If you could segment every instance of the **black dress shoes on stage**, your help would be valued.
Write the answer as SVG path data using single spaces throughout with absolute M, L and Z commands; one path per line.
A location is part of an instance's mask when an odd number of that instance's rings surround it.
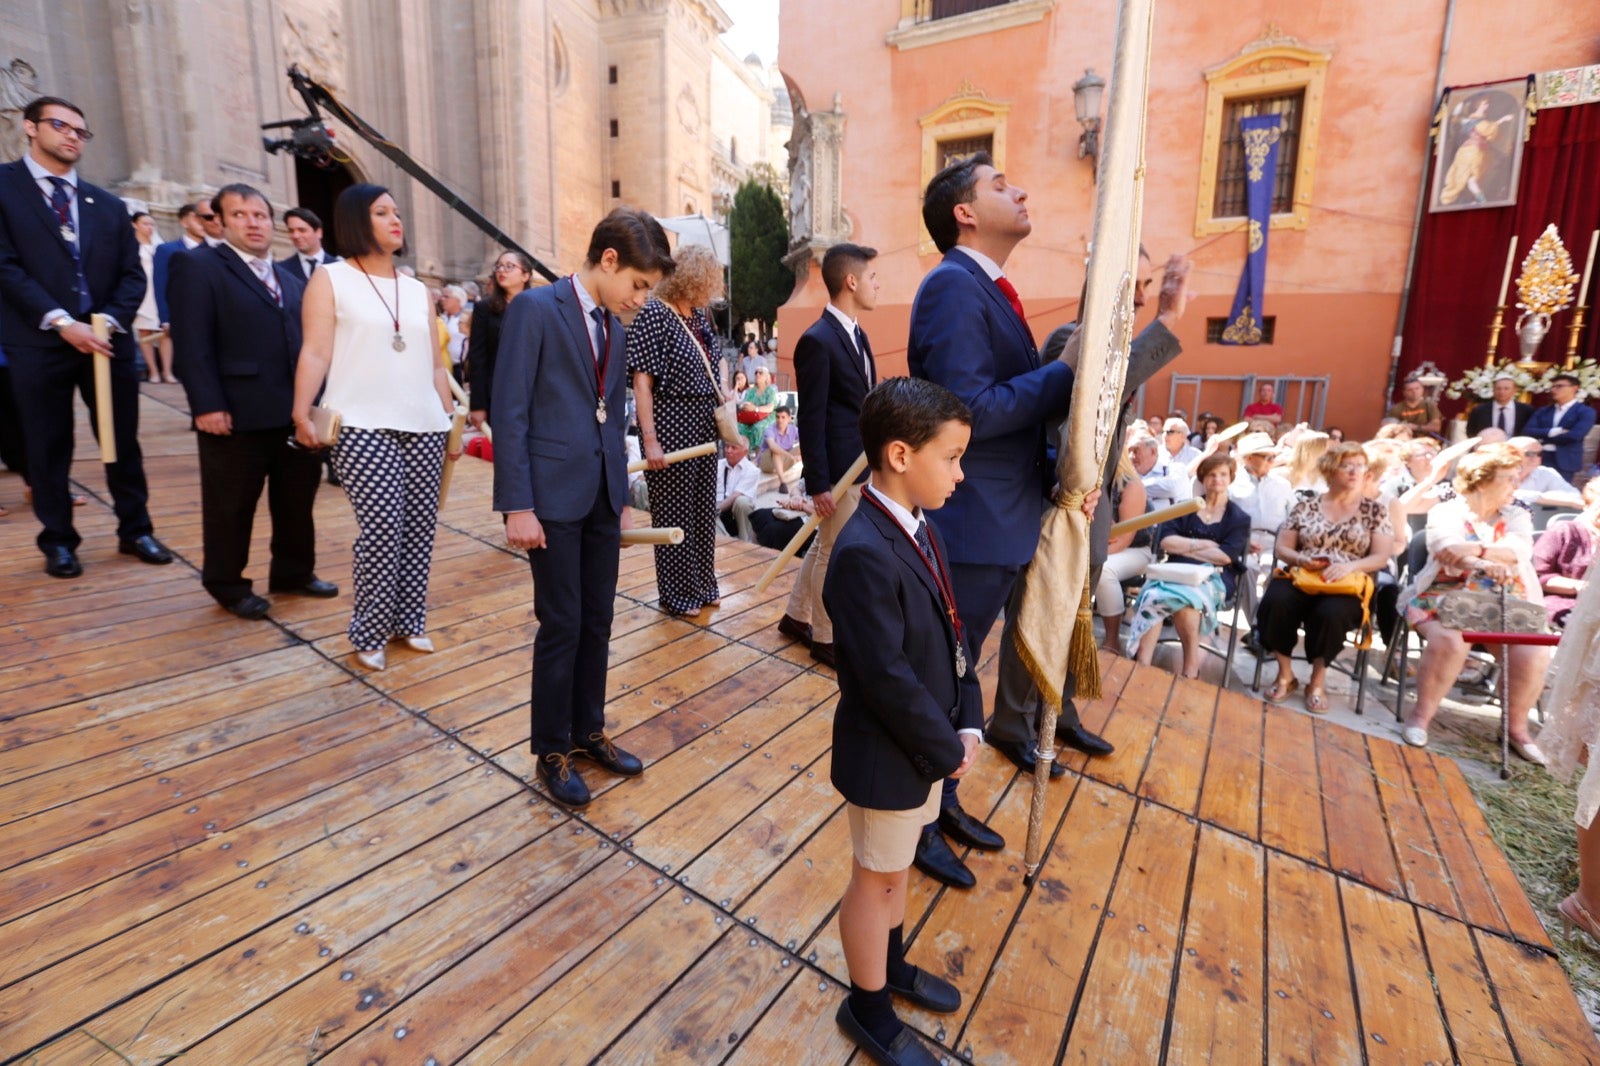
M 813 639 L 813 631 L 811 625 L 800 622 L 785 613 L 778 623 L 777 628 L 780 633 L 810 646 Z
M 941 809 L 937 825 L 944 833 L 957 842 L 983 851 L 998 851 L 1006 846 L 1002 836 L 965 812 L 958 803 Z
M 68 548 L 59 546 L 45 549 L 46 563 L 44 569 L 49 576 L 60 578 L 76 578 L 83 573 L 82 567 L 74 551 Z
M 264 598 L 255 594 L 250 594 L 234 602 L 220 605 L 228 611 L 241 619 L 254 620 L 265 618 L 270 610 L 270 603 Z
M 336 598 L 340 592 L 337 585 L 313 576 L 304 583 L 296 585 L 269 585 L 269 591 L 280 594 L 293 594 L 316 598 Z
M 917 1037 L 909 1027 L 902 1026 L 898 1034 L 886 1045 L 879 1042 L 857 1019 L 851 1009 L 847 998 L 840 1005 L 836 1013 L 836 1022 L 843 1031 L 873 1062 L 887 1066 L 937 1066 L 940 1061 Z
M 1084 729 L 1080 726 L 1063 727 L 1058 726 L 1056 734 L 1058 740 L 1065 745 L 1093 757 L 1103 757 L 1114 753 L 1114 746 L 1099 736 Z
M 960 1009 L 961 993 L 950 983 L 918 967 L 912 967 L 912 977 L 906 985 L 897 984 L 892 978 L 886 983 L 889 991 L 926 1010 L 937 1013 L 952 1013 Z
M 914 859 L 915 867 L 931 878 L 953 888 L 967 889 L 976 885 L 976 877 L 952 850 L 937 826 L 923 828 L 916 849 Z
M 586 742 L 575 749 L 573 754 L 583 756 L 595 762 L 605 769 L 622 776 L 639 776 L 643 771 L 643 764 L 639 758 L 615 746 L 604 732 L 591 734 Z
M 1026 773 L 1032 775 L 1035 771 L 1037 760 L 1037 742 L 1030 740 L 1025 742 L 988 740 L 988 743 Z M 1067 769 L 1058 761 L 1051 761 L 1050 774 L 1052 779 L 1061 777 Z
M 829 642 L 825 643 L 813 641 L 810 646 L 811 658 L 819 663 L 836 668 L 835 644 Z
M 553 801 L 569 808 L 582 808 L 591 801 L 591 793 L 567 753 L 553 753 L 539 758 L 537 762 L 538 777 L 545 785 Z
M 155 565 L 170 564 L 173 560 L 173 554 L 153 536 L 146 533 L 128 541 L 119 542 L 119 553 L 136 556 L 142 562 Z

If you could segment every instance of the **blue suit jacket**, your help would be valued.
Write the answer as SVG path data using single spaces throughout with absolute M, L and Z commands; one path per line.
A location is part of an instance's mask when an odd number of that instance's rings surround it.
M 837 316 L 825 309 L 820 319 L 804 332 L 796 346 L 793 357 L 799 402 L 798 429 L 804 463 L 803 476 L 807 493 L 813 495 L 828 491 L 863 451 L 858 418 L 865 395 L 876 382 L 876 368 L 868 376 L 867 363 L 872 359 L 870 344 L 865 345 L 865 359 L 856 350 L 855 345 Z
M 1596 423 L 1596 411 L 1585 402 L 1577 402 L 1567 411 L 1558 428 L 1554 422 L 1554 404 L 1536 408 L 1522 430 L 1522 435 L 1534 438 L 1545 444 L 1545 464 L 1562 471 L 1577 472 L 1582 465 L 1584 439 Z M 1550 433 L 1555 427 L 1564 431 L 1552 437 Z
M 1041 365 L 1033 338 L 997 286 L 971 257 L 954 249 L 923 281 L 912 306 L 908 360 L 911 374 L 943 385 L 963 400 L 973 412 L 972 440 L 961 462 L 965 479 L 945 506 L 929 516 L 949 543 L 952 563 L 1021 566 L 1031 559 L 1037 546 L 1042 510 L 1056 473 L 1046 458 L 1045 426 L 1066 417 L 1071 395 L 1074 373 L 1061 361 Z
M 157 305 L 158 320 L 166 325 L 171 322 L 168 289 L 170 282 L 171 261 L 174 255 L 183 253 L 187 250 L 182 238 L 157 245 L 153 255 L 150 279 Z
M 834 623 L 840 695 L 834 716 L 831 781 L 848 801 L 872 809 L 910 810 L 927 801 L 930 786 L 956 769 L 965 753 L 957 729 L 982 729 L 983 711 L 976 686 L 960 686 L 955 671 L 956 635 L 931 574 L 895 521 L 864 499 L 836 539 L 824 582 L 823 600 Z M 942 552 L 946 549 L 937 527 L 931 533 Z
M 10 349 L 68 347 L 55 331 L 39 329 L 44 315 L 57 307 L 78 319 L 86 319 L 77 292 L 77 268 L 69 245 L 60 235 L 59 222 L 21 159 L 0 166 L 0 334 Z M 90 298 L 90 313 L 104 313 L 114 317 L 124 330 L 130 330 L 147 283 L 136 240 L 122 199 L 79 178 L 77 195 L 79 247 Z M 137 352 L 131 332 L 113 335 L 114 358 L 133 360 Z
M 175 368 L 181 378 L 192 414 L 228 411 L 236 431 L 248 431 L 290 427 L 295 372 L 301 345 L 301 305 L 304 289 L 297 272 L 278 266 L 274 270 L 284 300 L 281 307 L 238 255 L 227 246 L 207 246 L 171 258 L 170 294 Z
M 495 424 L 494 509 L 503 513 L 532 510 L 544 521 L 577 521 L 589 514 L 599 485 L 604 484 L 612 508 L 620 515 L 626 493 L 624 326 L 609 314 L 610 342 L 604 390 L 608 418 L 604 426 L 596 421 L 596 369 L 585 318 L 571 282 L 566 279 L 520 294 L 509 303 L 502 325 L 493 386 Z

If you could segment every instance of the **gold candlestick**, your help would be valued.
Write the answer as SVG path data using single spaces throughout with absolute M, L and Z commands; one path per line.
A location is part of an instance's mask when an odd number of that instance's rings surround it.
M 1578 361 L 1578 349 L 1587 309 L 1586 305 L 1573 309 L 1572 319 L 1568 327 L 1569 335 L 1565 364 L 1566 369 L 1572 368 Z
M 1507 307 L 1504 303 L 1496 308 L 1491 325 L 1490 337 L 1485 362 L 1485 368 L 1493 368 L 1496 364 L 1499 339 L 1504 327 L 1504 319 Z

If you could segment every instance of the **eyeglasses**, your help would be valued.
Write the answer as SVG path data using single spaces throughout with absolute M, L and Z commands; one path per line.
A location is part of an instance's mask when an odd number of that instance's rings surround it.
M 76 126 L 57 118 L 45 118 L 40 121 L 44 124 L 48 125 L 58 133 L 75 135 L 81 141 L 86 143 L 93 139 L 94 134 L 85 128 Z
M 202 213 L 197 211 L 195 215 L 204 221 L 215 221 L 218 216 L 213 213 Z

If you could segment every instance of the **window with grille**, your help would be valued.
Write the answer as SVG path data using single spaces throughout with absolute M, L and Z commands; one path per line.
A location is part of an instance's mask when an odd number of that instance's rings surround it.
M 1221 344 L 1224 331 L 1228 325 L 1230 320 L 1224 317 L 1207 317 L 1206 322 L 1206 344 Z M 1275 316 L 1265 316 L 1261 321 L 1260 325 L 1262 336 L 1260 344 L 1274 344 L 1275 332 Z
M 1239 122 L 1241 118 L 1272 114 L 1283 115 L 1278 150 L 1278 158 L 1271 211 L 1275 214 L 1293 213 L 1295 182 L 1298 166 L 1298 151 L 1305 92 L 1302 88 L 1283 95 L 1247 98 L 1230 98 L 1224 104 L 1213 210 L 1213 218 L 1233 218 L 1247 216 L 1247 199 L 1246 162 Z
M 993 152 L 993 134 L 983 135 L 938 141 L 937 149 L 938 155 L 937 168 L 941 169 L 953 163 L 966 158 L 978 152 Z
M 918 6 L 918 22 L 943 19 L 1003 5 L 1011 0 L 924 0 Z

